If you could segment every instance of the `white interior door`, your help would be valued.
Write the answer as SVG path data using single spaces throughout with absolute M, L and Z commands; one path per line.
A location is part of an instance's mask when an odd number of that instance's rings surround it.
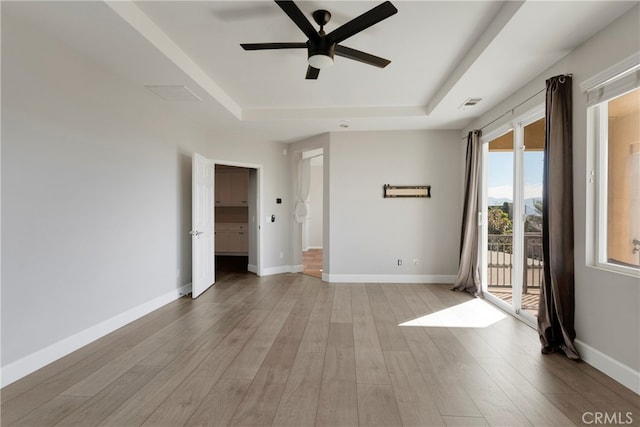
M 196 298 L 214 284 L 215 280 L 214 219 L 214 163 L 200 155 L 194 152 L 192 163 L 192 229 L 190 233 L 192 237 L 192 297 Z

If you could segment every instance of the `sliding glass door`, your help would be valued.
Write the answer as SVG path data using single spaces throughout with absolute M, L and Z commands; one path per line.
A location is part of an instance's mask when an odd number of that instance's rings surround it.
M 482 279 L 485 295 L 495 303 L 533 323 L 537 314 L 538 299 L 542 277 L 542 188 L 544 150 L 544 119 L 542 111 L 538 110 L 525 117 L 483 137 L 481 217 L 482 237 L 481 241 Z

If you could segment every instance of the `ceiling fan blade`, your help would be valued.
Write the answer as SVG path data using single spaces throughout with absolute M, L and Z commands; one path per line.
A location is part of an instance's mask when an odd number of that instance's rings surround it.
M 240 46 L 245 50 L 255 50 L 278 49 L 288 49 L 307 48 L 307 44 L 305 43 L 291 42 L 293 43 L 244 43 Z
M 335 46 L 335 55 L 343 57 L 377 67 L 382 68 L 386 67 L 391 61 L 371 54 L 347 47 L 339 45 Z
M 319 38 L 317 30 L 313 26 L 298 7 L 293 1 L 281 1 L 275 0 L 277 4 L 302 31 L 309 39 L 313 39 L 315 40 Z
M 326 37 L 334 43 L 339 43 L 361 31 L 397 13 L 397 9 L 388 1 L 386 1 L 341 26 L 330 33 Z
M 318 78 L 320 70 L 309 65 L 307 70 L 306 77 L 304 78 L 314 80 Z

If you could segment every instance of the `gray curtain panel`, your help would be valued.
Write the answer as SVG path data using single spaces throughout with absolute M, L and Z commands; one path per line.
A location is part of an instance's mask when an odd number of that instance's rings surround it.
M 467 142 L 465 180 L 465 192 L 461 234 L 459 270 L 452 290 L 465 291 L 477 296 L 481 296 L 482 292 L 479 275 L 478 254 L 478 197 L 480 142 L 481 130 L 469 132 Z
M 572 133 L 572 78 L 568 74 L 551 78 L 546 81 L 546 119 L 543 191 L 543 258 L 544 280 L 541 289 L 538 314 L 538 327 L 543 353 L 562 352 L 571 359 L 580 359 L 573 342 L 575 338 L 574 321 L 574 233 L 573 210 Z

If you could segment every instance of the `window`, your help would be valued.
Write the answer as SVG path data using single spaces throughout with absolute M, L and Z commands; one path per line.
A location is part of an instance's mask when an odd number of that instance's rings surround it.
M 589 100 L 588 122 L 590 137 L 595 149 L 595 160 L 591 174 L 596 179 L 589 179 L 595 185 L 595 265 L 615 271 L 640 275 L 640 94 L 637 66 L 621 74 L 618 78 L 610 79 L 587 92 Z

